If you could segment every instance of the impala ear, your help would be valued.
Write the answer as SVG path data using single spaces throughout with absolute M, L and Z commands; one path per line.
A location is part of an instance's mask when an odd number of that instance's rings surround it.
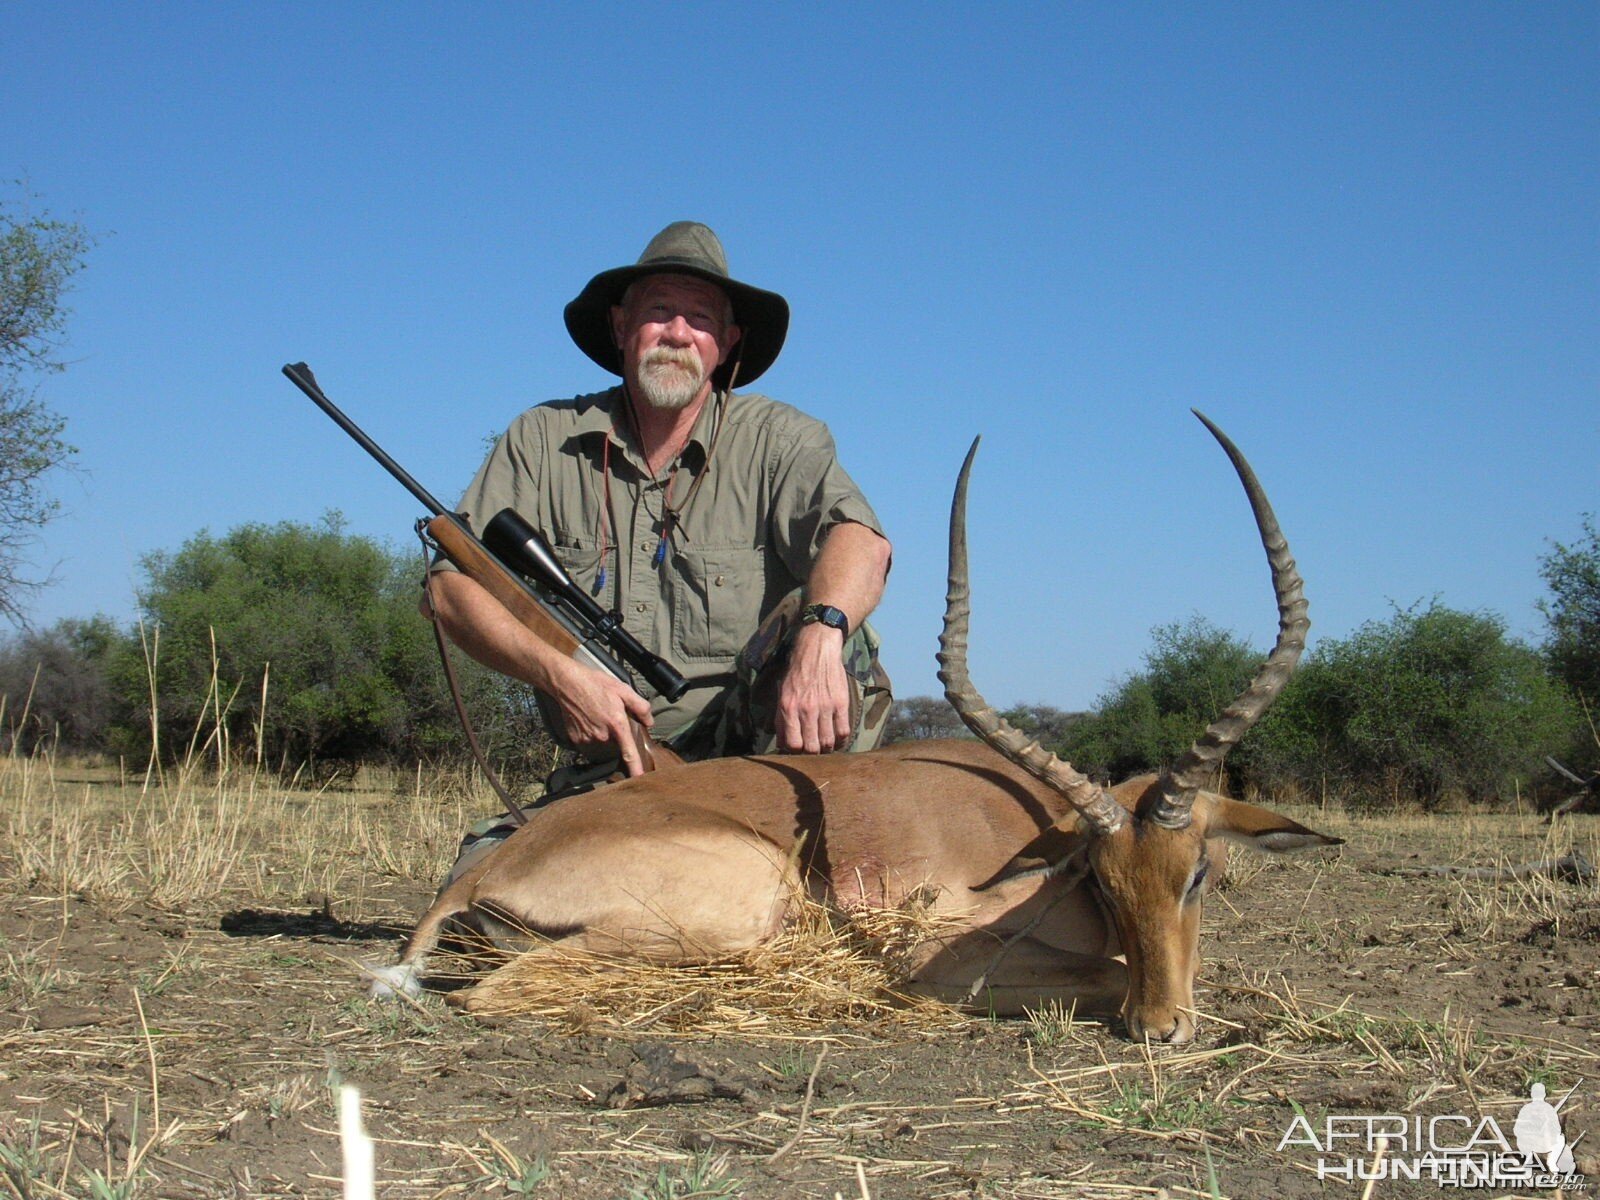
M 1270 810 L 1216 796 L 1205 829 L 1205 837 L 1218 837 L 1265 852 L 1280 853 L 1343 844 L 1343 839 L 1321 834 Z

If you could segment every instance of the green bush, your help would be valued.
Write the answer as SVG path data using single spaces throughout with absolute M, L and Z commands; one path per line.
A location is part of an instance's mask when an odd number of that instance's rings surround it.
M 1379 802 L 1418 801 L 1433 807 L 1447 800 L 1508 799 L 1542 773 L 1541 757 L 1568 745 L 1579 718 L 1568 692 L 1548 673 L 1538 652 L 1507 635 L 1503 620 L 1494 614 L 1464 612 L 1432 604 L 1361 625 L 1349 638 L 1321 642 L 1258 728 L 1247 738 L 1235 769 L 1267 787 L 1293 782 L 1313 791 L 1329 787 Z
M 164 758 L 179 758 L 221 732 L 238 758 L 260 752 L 268 765 L 281 769 L 322 761 L 453 759 L 464 749 L 427 623 L 417 612 L 421 561 L 369 539 L 346 535 L 336 513 L 319 524 L 244 525 L 219 538 L 202 531 L 175 552 L 157 552 L 143 559 L 142 629 L 125 643 L 113 666 L 114 685 L 129 700 L 137 718 L 122 730 L 123 750 L 147 750 L 152 706 L 150 680 L 153 659 L 155 725 Z M 487 749 L 505 752 L 538 738 L 517 688 L 475 664 L 463 661 L 458 673 Z
M 1564 686 L 1549 673 L 1539 652 L 1507 636 L 1503 620 L 1493 615 L 1461 612 L 1436 605 L 1397 612 L 1390 620 L 1367 622 L 1348 638 L 1324 640 L 1308 655 L 1264 718 L 1230 754 L 1226 765 L 1229 787 L 1336 793 L 1382 803 L 1508 799 L 1544 774 L 1542 755 L 1563 752 L 1579 727 L 1580 717 Z M 1054 750 L 1097 777 L 1115 780 L 1169 765 L 1248 683 L 1264 656 L 1233 635 L 1197 617 L 1155 629 L 1143 670 L 1127 677 L 1102 697 L 1094 713 L 1068 727 Z
M 1201 617 L 1195 616 L 1186 621 L 1158 627 L 1152 631 L 1153 646 L 1144 659 L 1144 670 L 1124 678 L 1099 700 L 1094 712 L 1068 725 L 1055 749 L 1081 769 L 1099 777 L 1117 779 L 1170 765 L 1245 687 L 1265 657 L 1235 636 Z

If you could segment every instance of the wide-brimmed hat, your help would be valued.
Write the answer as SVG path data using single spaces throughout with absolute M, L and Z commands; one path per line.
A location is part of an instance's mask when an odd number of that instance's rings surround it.
M 629 284 L 650 274 L 683 274 L 703 279 L 721 288 L 729 297 L 742 336 L 729 359 L 717 371 L 718 382 L 725 385 L 733 360 L 740 360 L 738 383 L 753 381 L 772 365 L 782 348 L 788 328 L 789 306 L 783 297 L 730 278 L 725 253 L 717 236 L 706 225 L 682 220 L 666 227 L 650 241 L 636 264 L 604 271 L 594 277 L 564 311 L 566 327 L 578 347 L 597 364 L 618 376 L 624 372 L 620 353 L 613 341 L 609 309 L 619 303 Z

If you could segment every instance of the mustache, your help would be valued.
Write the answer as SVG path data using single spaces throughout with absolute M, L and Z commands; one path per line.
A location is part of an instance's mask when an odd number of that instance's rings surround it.
M 702 361 L 697 351 L 692 347 L 684 347 L 680 348 L 657 346 L 646 353 L 641 365 L 645 368 L 668 366 L 675 367 L 698 374 L 702 368 Z

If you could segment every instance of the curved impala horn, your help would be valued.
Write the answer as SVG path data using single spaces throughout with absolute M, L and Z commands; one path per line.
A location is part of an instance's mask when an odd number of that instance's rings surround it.
M 969 475 L 981 438 L 975 438 L 959 475 L 951 512 L 946 612 L 938 657 L 940 681 L 946 685 L 946 696 L 966 725 L 989 746 L 1064 796 L 1085 819 L 1095 834 L 1113 834 L 1128 822 L 1127 812 L 1082 774 L 1010 725 L 975 690 L 968 675 L 966 662 L 970 609 L 970 594 L 965 521 L 966 499 Z
M 1273 650 L 1248 686 L 1175 763 L 1162 780 L 1161 794 L 1148 816 L 1153 823 L 1169 828 L 1184 828 L 1190 823 L 1195 796 L 1227 753 L 1260 718 L 1282 690 L 1304 649 L 1309 623 L 1303 581 L 1270 504 L 1251 467 L 1231 440 L 1199 410 L 1191 410 L 1213 435 L 1232 462 L 1250 502 L 1271 569 L 1279 616 L 1279 633 Z

